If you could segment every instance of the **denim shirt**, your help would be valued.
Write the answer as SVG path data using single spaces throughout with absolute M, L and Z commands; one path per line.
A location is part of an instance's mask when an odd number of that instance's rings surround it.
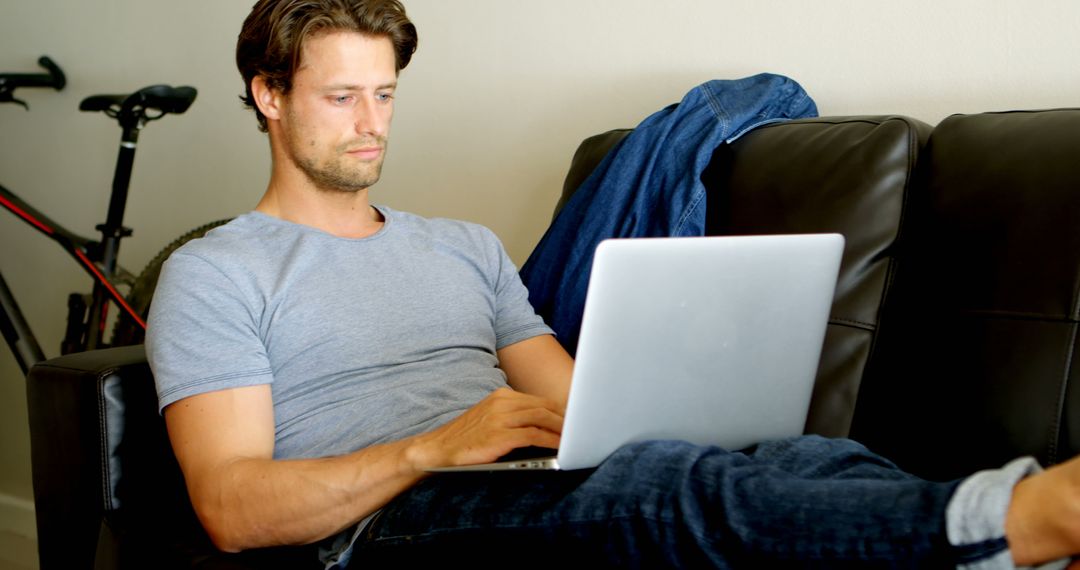
M 800 85 L 790 78 L 773 74 L 761 74 L 737 80 L 713 80 L 693 88 L 679 103 L 660 110 L 643 121 L 609 153 L 569 199 L 520 271 L 533 307 L 555 331 L 560 342 L 571 354 L 575 353 L 594 251 L 601 240 L 615 237 L 704 236 L 706 191 L 700 177 L 717 146 L 733 141 L 755 127 L 782 120 L 817 116 L 817 106 Z

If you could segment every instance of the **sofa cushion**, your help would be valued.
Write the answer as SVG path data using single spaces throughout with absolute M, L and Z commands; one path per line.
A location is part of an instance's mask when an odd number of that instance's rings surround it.
M 1016 456 L 1029 454 L 1049 465 L 1080 452 L 1080 366 L 1077 362 L 1080 272 L 1080 109 L 953 115 L 933 130 L 921 167 L 927 181 L 915 198 L 901 250 L 894 301 L 883 321 L 882 338 L 864 383 L 852 435 L 917 474 L 939 479 L 959 477 L 976 469 L 998 466 Z
M 818 372 L 806 432 L 835 437 L 848 435 L 863 371 L 876 336 L 881 307 L 886 301 L 893 272 L 892 249 L 898 235 L 919 152 L 931 129 L 925 123 L 899 116 L 814 118 L 774 124 L 752 131 L 731 145 L 719 147 L 705 176 L 708 192 L 707 233 L 717 235 L 838 232 L 846 237 L 845 251 Z

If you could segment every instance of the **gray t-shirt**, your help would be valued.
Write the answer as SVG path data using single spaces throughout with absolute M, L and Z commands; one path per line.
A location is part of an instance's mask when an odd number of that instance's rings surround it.
M 498 365 L 495 350 L 535 336 L 553 333 L 533 311 L 515 267 L 492 232 L 478 225 L 442 219 L 429 219 L 379 206 L 386 223 L 378 233 L 363 239 L 339 238 L 319 230 L 252 211 L 177 250 L 164 266 L 149 316 L 147 352 L 157 385 L 160 409 L 188 396 L 224 389 L 264 384 L 272 386 L 276 431 L 275 458 L 321 457 L 341 454 L 431 430 L 453 418 L 507 382 Z

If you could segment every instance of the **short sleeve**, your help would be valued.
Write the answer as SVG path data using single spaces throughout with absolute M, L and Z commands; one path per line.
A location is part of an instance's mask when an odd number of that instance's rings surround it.
M 149 316 L 146 342 L 147 354 L 154 375 L 159 401 L 159 412 L 170 404 L 187 397 L 217 390 L 272 383 L 273 377 L 265 346 L 260 337 L 258 299 L 245 291 L 244 284 L 199 256 L 187 254 L 181 249 L 172 255 L 164 265 L 155 293 Z
M 501 349 L 505 347 L 530 338 L 547 334 L 554 335 L 554 331 L 544 323 L 542 318 L 535 312 L 528 299 L 528 292 L 521 279 L 515 266 L 494 234 L 490 234 L 497 252 L 497 277 L 495 283 L 495 318 L 496 348 Z

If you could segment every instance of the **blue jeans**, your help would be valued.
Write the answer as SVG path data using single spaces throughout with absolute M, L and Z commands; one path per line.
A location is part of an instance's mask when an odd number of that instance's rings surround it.
M 927 482 L 905 473 L 855 442 L 808 436 L 764 444 L 740 453 L 670 441 L 635 444 L 622 448 L 595 470 L 561 472 L 457 474 L 431 477 L 391 502 L 357 540 L 352 558 L 353 568 L 463 562 L 483 566 L 549 567 L 553 564 L 577 567 L 699 568 L 850 567 L 954 567 L 964 552 L 948 544 L 945 528 L 945 509 L 958 483 Z

